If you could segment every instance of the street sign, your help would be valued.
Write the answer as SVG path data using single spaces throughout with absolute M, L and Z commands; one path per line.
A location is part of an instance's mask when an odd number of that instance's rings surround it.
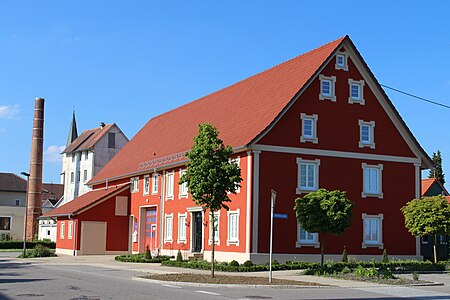
M 273 217 L 275 218 L 282 219 L 288 219 L 288 214 L 285 214 L 273 213 Z

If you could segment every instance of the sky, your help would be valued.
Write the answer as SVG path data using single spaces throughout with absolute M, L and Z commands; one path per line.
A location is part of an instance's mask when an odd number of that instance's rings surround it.
M 75 110 L 79 132 L 99 126 L 100 122 L 116 123 L 130 139 L 153 117 L 215 91 L 345 35 L 349 35 L 380 83 L 450 106 L 450 1 L 243 1 L 83 1 L 19 1 L 0 1 L 0 172 L 20 173 L 29 169 L 33 114 L 35 97 L 45 97 L 44 152 L 43 181 L 59 183 L 61 170 L 61 151 L 65 148 L 73 110 Z M 450 125 L 450 109 L 429 104 L 386 89 L 391 100 L 421 145 L 429 155 L 438 150 L 442 153 L 444 170 L 450 183 L 450 143 L 448 132 Z

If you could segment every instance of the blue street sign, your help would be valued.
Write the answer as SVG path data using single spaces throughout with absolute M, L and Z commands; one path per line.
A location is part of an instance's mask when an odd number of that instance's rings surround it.
M 285 214 L 273 213 L 273 218 L 284 219 L 288 219 L 288 214 Z

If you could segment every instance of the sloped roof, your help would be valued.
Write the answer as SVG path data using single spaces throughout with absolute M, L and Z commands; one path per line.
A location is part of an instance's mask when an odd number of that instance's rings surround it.
M 108 189 L 101 188 L 101 189 L 94 190 L 82 195 L 63 205 L 54 209 L 51 211 L 43 215 L 42 217 L 52 217 L 72 215 L 76 215 L 84 209 L 97 204 L 101 201 L 112 195 L 123 191 L 129 188 L 129 183 L 121 185 L 109 187 Z
M 42 185 L 43 191 L 42 198 L 48 200 L 53 204 L 54 204 L 63 196 L 64 192 L 64 185 L 62 184 L 47 183 L 43 183 L 43 187 Z
M 0 191 L 22 192 L 26 192 L 26 187 L 27 183 L 25 179 L 13 173 L 0 173 Z
M 347 41 L 362 61 L 379 88 L 382 89 L 347 35 L 318 48 L 206 96 L 151 119 L 136 135 L 88 184 L 93 184 L 124 177 L 157 167 L 179 162 L 187 159 L 182 155 L 191 148 L 198 124 L 208 122 L 214 125 L 220 131 L 220 137 L 226 145 L 230 145 L 235 149 L 248 147 L 271 127 L 309 83 L 340 47 Z M 417 149 L 425 165 L 431 160 L 418 143 L 390 101 L 386 94 L 382 91 L 385 99 L 400 121 L 401 125 Z
M 77 151 L 87 150 L 92 149 L 95 145 L 105 133 L 116 124 L 108 124 L 103 127 L 100 127 L 83 131 L 69 146 L 67 146 L 63 153 L 69 153 Z
M 424 196 L 434 183 L 438 184 L 441 188 L 445 195 L 444 196 L 450 195 L 446 189 L 437 179 L 433 178 L 428 178 L 426 179 L 422 179 L 421 182 L 421 195 Z
M 217 127 L 225 144 L 234 147 L 244 146 L 250 142 L 270 124 L 297 93 L 301 89 L 342 42 L 345 36 L 323 46 L 292 59 L 223 89 L 151 119 L 136 135 L 90 182 L 97 182 L 110 178 L 138 171 L 140 163 L 151 161 L 165 160 L 166 157 L 183 153 L 191 148 L 198 124 L 208 122 Z

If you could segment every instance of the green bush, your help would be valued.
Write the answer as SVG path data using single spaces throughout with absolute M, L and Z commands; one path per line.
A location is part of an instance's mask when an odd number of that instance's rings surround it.
M 10 234 L 8 233 L 2 233 L 0 236 L 0 241 L 9 241 L 10 239 Z
M 237 260 L 232 260 L 229 265 L 235 267 L 239 267 L 240 266 L 239 262 L 235 261 Z
M 124 262 L 143 263 L 160 263 L 174 257 L 168 256 L 160 256 L 154 257 L 150 259 L 145 258 L 145 253 L 143 254 L 138 254 L 124 255 L 116 256 L 114 260 Z
M 249 260 L 246 261 L 241 265 L 245 267 L 249 267 L 253 266 L 253 263 Z
M 183 261 L 183 258 L 180 250 L 179 249 L 176 257 L 177 262 L 178 261 Z
M 144 257 L 146 258 L 144 259 L 151 260 L 152 258 L 152 256 L 148 245 L 146 245 L 146 249 Z
M 383 250 L 382 259 L 382 263 L 386 263 L 385 264 L 389 262 L 389 260 L 386 248 Z
M 6 241 L 0 241 L 0 249 L 22 249 L 23 247 L 23 240 L 10 240 Z M 55 249 L 56 247 L 56 243 L 51 241 L 43 241 L 37 240 L 39 241 L 27 241 L 26 243 L 26 247 L 27 249 L 31 249 L 35 248 L 36 245 L 43 245 L 48 248 L 51 249 Z
M 347 263 L 348 261 L 348 256 L 347 251 L 345 245 L 344 247 L 341 260 L 343 263 Z
M 46 257 L 52 257 L 56 256 L 56 255 L 54 251 L 55 250 L 49 249 L 45 246 L 41 244 L 39 244 L 33 249 L 27 249 L 25 256 L 22 254 L 18 257 L 25 258 Z

